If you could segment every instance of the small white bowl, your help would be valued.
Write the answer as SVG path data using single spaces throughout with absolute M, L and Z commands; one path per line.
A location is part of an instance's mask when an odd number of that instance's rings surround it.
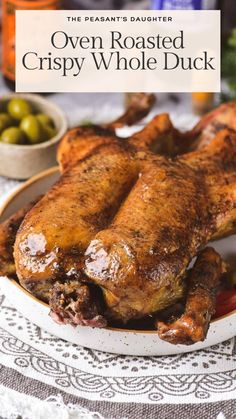
M 45 330 L 58 337 L 67 341 L 96 350 L 126 355 L 141 356 L 159 356 L 176 354 L 195 351 L 214 345 L 231 338 L 236 335 L 236 310 L 211 322 L 205 341 L 197 343 L 191 346 L 177 345 L 173 345 L 167 342 L 160 340 L 156 331 L 121 329 L 108 327 L 103 329 L 79 326 L 75 328 L 69 325 L 59 325 L 55 323 L 49 315 L 50 307 L 33 296 L 19 285 L 16 281 L 2 276 L 0 283 L 2 291 L 13 304 L 16 309 L 32 322 Z M 40 195 L 45 193 L 55 182 L 59 177 L 59 171 L 57 167 L 48 170 L 34 177 L 20 187 L 5 201 L 0 209 L 0 222 L 7 218 L 28 202 Z M 232 249 L 236 249 L 236 235 L 222 240 L 211 244 L 222 254 L 223 258 L 232 253 Z
M 29 94 L 10 94 L 1 98 L 3 101 L 7 101 L 15 97 L 21 97 L 30 102 L 36 111 L 45 113 L 51 117 L 55 125 L 57 133 L 53 138 L 45 142 L 33 145 L 22 145 L 8 144 L 0 142 L 0 175 L 15 179 L 26 179 L 33 176 L 42 171 L 56 164 L 56 152 L 58 144 L 61 139 L 66 132 L 68 126 L 66 117 L 60 109 L 53 103 L 39 95 Z

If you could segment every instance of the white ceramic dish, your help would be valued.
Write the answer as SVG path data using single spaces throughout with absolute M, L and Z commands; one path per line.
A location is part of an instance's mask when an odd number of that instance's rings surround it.
M 57 132 L 55 136 L 49 140 L 35 145 L 23 145 L 7 144 L 0 141 L 0 175 L 15 179 L 27 179 L 55 165 L 56 163 L 56 151 L 59 142 L 65 133 L 68 127 L 67 120 L 61 109 L 49 100 L 46 99 L 39 95 L 31 94 L 14 94 L 14 93 L 0 98 L 3 101 L 7 101 L 15 97 L 21 97 L 30 102 L 35 110 L 45 113 L 51 117 L 54 122 Z
M 155 331 L 139 331 L 113 328 L 99 329 L 87 327 L 79 327 L 74 328 L 68 325 L 64 326 L 58 325 L 49 317 L 49 307 L 45 304 L 35 298 L 21 287 L 17 282 L 8 278 L 1 278 L 1 289 L 7 297 L 22 314 L 34 323 L 49 332 L 65 340 L 90 348 L 108 352 L 127 355 L 146 356 L 166 355 L 175 354 L 197 350 L 213 345 L 233 337 L 236 333 L 236 309 L 235 311 L 212 322 L 210 326 L 206 340 L 189 347 L 182 345 L 175 346 L 160 340 Z M 1 217 L 0 221 L 2 221 L 35 197 L 46 192 L 51 185 L 58 179 L 59 173 L 57 168 L 52 168 L 36 176 L 27 182 L 13 193 L 5 202 L 1 210 Z M 229 257 L 236 248 L 236 235 L 212 244 L 224 257 Z

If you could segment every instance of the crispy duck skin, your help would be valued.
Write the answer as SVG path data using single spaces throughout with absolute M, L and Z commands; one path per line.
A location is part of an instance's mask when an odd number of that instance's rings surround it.
M 185 134 L 186 137 L 189 138 L 189 145 L 186 139 L 186 144 L 187 150 L 194 150 L 203 148 L 209 144 L 222 129 L 228 129 L 236 131 L 236 101 L 231 101 L 233 102 L 228 102 L 221 105 L 205 115 L 201 119 L 193 129 Z
M 152 141 L 151 150 L 154 152 L 165 155 L 176 156 L 196 150 L 200 150 L 209 145 L 218 133 L 224 129 L 236 131 L 236 101 L 232 101 L 221 105 L 216 108 L 202 117 L 198 123 L 190 130 L 185 132 L 182 132 L 176 129 L 169 118 L 168 114 L 159 115 L 159 121 L 154 118 L 156 133 L 156 138 Z
M 146 163 L 141 175 L 110 225 L 95 236 L 86 251 L 85 272 L 90 281 L 102 288 L 107 307 L 107 315 L 123 322 L 150 314 L 169 306 L 182 296 L 184 280 L 187 268 L 193 257 L 220 231 L 223 235 L 223 227 L 227 230 L 236 220 L 235 208 L 236 204 L 235 184 L 236 178 L 236 134 L 224 130 L 218 136 L 207 148 L 173 160 L 155 156 Z M 228 187 L 226 194 L 224 187 L 226 183 Z
M 186 270 L 191 260 L 209 240 L 235 222 L 236 140 L 236 135 L 225 130 L 205 149 L 173 160 L 141 151 L 133 154 L 122 148 L 120 142 L 98 147 L 97 154 L 92 154 L 64 173 L 59 181 L 26 217 L 17 235 L 15 246 L 15 258 L 18 276 L 22 285 L 40 298 L 46 300 L 50 298 L 51 309 L 57 318 L 66 323 L 83 324 L 89 319 L 91 325 L 101 326 L 106 320 L 100 316 L 125 322 L 151 314 L 172 304 L 183 296 Z M 102 290 L 106 307 L 105 312 L 100 309 L 97 297 L 91 293 L 90 284 L 95 285 Z M 72 281 L 78 284 L 79 303 L 76 304 L 75 292 L 72 292 L 72 300 L 68 300 L 68 284 Z M 86 314 L 86 307 L 90 314 L 91 301 L 93 301 L 94 318 Z M 79 292 L 81 285 L 85 286 L 86 292 Z M 83 295 L 85 300 L 83 305 L 81 300 Z M 67 315 L 67 307 L 71 313 Z
M 15 268 L 15 264 L 13 255 L 13 251 L 16 235 L 19 228 L 24 218 L 27 213 L 36 203 L 40 198 L 27 205 L 18 211 L 1 224 L 0 225 L 0 276 L 10 276 L 15 275 L 16 271 Z
M 209 326 L 211 318 L 215 311 L 215 298 L 217 289 L 220 281 L 221 275 L 224 271 L 224 265 L 218 253 L 211 248 L 205 248 L 199 255 L 192 270 L 189 271 L 187 279 L 188 286 L 187 293 L 185 310 L 181 317 L 170 323 L 158 321 L 157 324 L 158 334 L 161 339 L 173 344 L 181 344 L 190 345 L 205 339 Z
M 49 297 L 48 292 L 53 282 L 76 279 L 83 281 L 81 270 L 84 252 L 94 235 L 108 224 L 138 176 L 136 161 L 114 141 L 112 145 L 102 147 L 94 154 L 73 167 L 64 173 L 59 180 L 35 207 L 33 211 L 27 214 L 17 234 L 14 253 L 18 278 L 23 286 L 42 299 L 48 301 Z
M 79 161 L 87 158 L 97 152 L 106 145 L 110 145 L 119 140 L 111 129 L 99 127 L 100 126 L 95 126 L 91 127 L 79 127 L 69 131 L 64 138 L 63 148 L 63 152 L 60 154 L 60 147 L 58 154 L 61 165 L 61 171 L 65 172 L 72 167 Z M 21 210 L 7 221 L 0 226 L 0 231 L 2 231 L 1 243 L 0 244 L 1 256 L 2 274 L 15 274 L 16 269 L 13 254 L 13 247 L 15 240 L 16 234 L 24 217 L 20 217 L 21 213 L 23 212 L 25 216 L 31 207 L 31 205 L 25 207 L 25 209 Z M 38 290 L 41 296 L 44 300 L 48 300 L 48 296 L 44 295 L 44 285 L 42 285 L 42 291 Z M 151 130 L 146 135 L 150 143 L 153 139 L 153 134 Z M 14 222 L 14 226 L 12 226 L 12 218 Z M 18 224 L 14 221 L 19 219 Z M 8 260 L 9 268 L 6 264 Z M 79 141 L 75 141 L 78 139 L 79 137 Z M 8 229 L 8 223 L 10 227 Z M 12 245 L 8 245 L 9 242 Z M 6 235 L 6 230 L 7 232 L 7 238 Z
M 168 114 L 161 114 L 156 116 L 139 132 L 126 139 L 127 142 L 136 149 L 143 149 L 150 150 L 151 152 L 174 157 L 188 152 L 192 150 L 200 150 L 209 144 L 222 129 L 231 129 L 236 131 L 236 102 L 229 102 L 218 107 L 204 116 L 192 130 L 182 133 L 173 126 Z M 80 160 L 96 151 L 102 144 L 110 144 L 115 137 L 114 128 L 116 124 L 112 123 L 105 127 L 101 127 L 94 125 L 87 127 L 82 126 L 69 131 L 61 141 L 58 151 L 58 161 L 63 172 Z
M 109 145 L 114 143 L 114 141 L 119 141 L 114 132 L 114 131 L 108 128 L 104 128 L 99 126 L 94 125 L 92 126 L 83 126 L 79 127 L 69 130 L 62 140 L 59 146 L 57 154 L 57 159 L 60 166 L 60 171 L 63 173 L 74 166 L 78 161 L 82 160 L 99 151 L 99 148 L 104 146 Z
M 156 311 L 169 306 L 183 296 L 186 270 L 191 260 L 210 239 L 230 234 L 235 228 L 236 139 L 234 134 L 225 130 L 200 151 L 172 159 L 154 155 L 152 151 L 162 152 L 163 134 L 173 133 L 171 141 L 177 137 L 183 151 L 183 137 L 174 129 L 167 116 L 162 115 L 160 119 L 156 118 L 143 130 L 127 141 L 118 139 L 112 130 L 99 127 L 80 127 L 72 140 L 62 142 L 59 154 L 63 174 L 60 180 L 26 217 L 17 235 L 14 253 L 18 275 L 22 285 L 38 297 L 50 302 L 52 311 L 60 321 L 72 324 L 84 324 L 88 319 L 91 325 L 100 326 L 105 323 L 104 317 L 124 321 L 154 314 Z M 91 291 L 94 286 L 102 290 L 106 309 L 99 307 L 98 296 Z M 78 305 L 76 301 L 75 283 L 78 284 Z M 93 317 L 85 312 L 91 313 L 90 306 L 93 305 Z M 190 138 L 197 138 L 198 132 Z
M 236 101 L 232 101 L 219 106 L 212 111 L 203 116 L 199 122 L 190 130 L 186 132 L 182 132 L 175 128 L 170 119 L 168 114 L 162 114 L 154 117 L 152 121 L 147 124 L 143 131 L 134 135 L 130 140 L 132 144 L 134 143 L 136 147 L 145 146 L 155 153 L 171 156 L 176 156 L 196 150 L 200 150 L 207 146 L 215 137 L 219 132 L 225 129 L 236 131 Z M 147 131 L 152 130 L 152 136 L 150 141 L 150 136 L 146 140 L 145 135 Z
M 62 140 L 58 148 L 57 159 L 60 165 L 60 169 L 62 173 L 71 168 L 81 160 L 90 156 L 98 151 L 100 147 L 111 144 L 115 141 L 119 142 L 121 146 L 128 148 L 132 151 L 148 151 L 165 154 L 176 154 L 172 150 L 176 151 L 173 141 L 174 137 L 169 134 L 177 130 L 175 130 L 169 118 L 168 114 L 162 114 L 155 117 L 140 131 L 136 133 L 129 138 L 125 139 L 119 138 L 111 129 L 93 125 L 87 127 L 83 126 L 69 130 Z
M 88 126 L 80 126 L 69 130 L 62 140 L 59 146 L 57 157 L 60 167 L 63 172 L 69 167 L 71 167 L 79 160 L 84 158 L 93 152 L 96 152 L 98 147 L 104 144 L 110 144 L 113 139 L 114 141 L 115 131 L 114 133 L 115 128 L 119 128 L 126 125 L 130 126 L 138 122 L 146 116 L 147 116 L 156 101 L 155 94 L 137 93 L 132 95 L 132 99 L 127 109 L 123 115 L 116 120 L 103 126 L 94 125 Z M 158 129 L 158 133 L 162 133 L 162 126 Z
M 180 163 L 176 163 L 160 157 L 148 162 L 140 177 L 108 228 L 99 232 L 91 242 L 85 254 L 85 272 L 92 282 L 103 288 L 104 296 L 110 317 L 125 323 L 129 320 L 145 316 L 168 307 L 183 296 L 183 277 L 190 261 L 194 256 L 199 246 L 207 242 L 209 218 L 207 207 L 208 203 L 205 194 L 202 177 L 196 176 L 195 171 Z
M 180 136 L 179 131 L 176 130 L 171 122 L 168 114 L 164 113 L 154 117 L 142 130 L 132 135 L 128 140 L 129 144 L 133 146 L 136 149 L 148 150 L 156 154 L 162 154 L 172 156 L 176 155 L 179 149 L 179 144 L 177 140 Z
M 236 154 L 235 139 L 236 133 L 232 131 L 224 130 L 219 132 L 214 141 L 204 148 L 203 153 L 194 152 L 181 156 L 181 160 L 190 166 L 195 168 L 204 175 L 210 201 L 212 206 L 211 211 L 213 222 L 214 220 L 215 230 L 211 238 L 213 240 L 221 239 L 221 238 L 236 234 Z M 212 160 L 212 154 L 214 154 L 214 158 Z

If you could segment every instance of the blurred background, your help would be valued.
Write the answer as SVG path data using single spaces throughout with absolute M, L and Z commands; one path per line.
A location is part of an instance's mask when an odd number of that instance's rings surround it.
M 194 112 L 201 113 L 208 110 L 217 101 L 236 97 L 236 1 L 230 0 L 27 0 L 0 0 L 0 28 L 5 30 L 5 35 L 1 36 L 1 50 L 2 74 L 5 80 L 5 85 L 14 90 L 14 32 L 13 28 L 14 24 L 14 13 L 16 9 L 73 9 L 77 10 L 84 9 L 104 10 L 113 9 L 121 9 L 125 10 L 140 9 L 189 9 L 193 8 L 200 9 L 220 9 L 222 13 L 222 78 L 224 79 L 222 96 L 220 98 L 216 98 L 211 95 L 195 95 L 192 99 Z M 0 88 L 5 87 L 2 78 Z M 198 102 L 202 102 L 202 106 Z
M 156 96 L 155 106 L 143 122 L 151 119 L 156 113 L 168 112 L 174 124 L 183 131 L 192 127 L 203 114 L 224 101 L 236 99 L 236 1 L 230 0 L 27 0 L 0 0 L 0 24 L 1 38 L 0 49 L 1 53 L 0 96 L 7 95 L 14 90 L 14 83 L 15 43 L 14 26 L 16 9 L 97 9 L 103 10 L 112 9 L 143 9 L 147 10 L 176 9 L 220 9 L 222 14 L 222 94 L 204 93 L 198 92 L 191 94 L 171 94 L 159 94 L 154 92 Z M 106 93 L 94 94 L 65 93 L 47 95 L 47 100 L 58 106 L 65 115 L 70 127 L 85 123 L 100 123 L 109 122 L 121 115 L 124 111 L 126 105 L 129 101 L 131 93 L 127 94 L 110 94 Z M 132 130 L 136 130 L 141 127 L 136 126 L 123 131 L 120 135 L 129 135 Z M 0 131 L 0 145 L 2 136 Z M 0 175 L 3 174 L 0 166 Z M 0 147 L 0 158 L 2 152 Z

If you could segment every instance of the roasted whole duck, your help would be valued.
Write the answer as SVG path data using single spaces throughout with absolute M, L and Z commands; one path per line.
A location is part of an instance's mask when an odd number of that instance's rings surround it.
M 112 127 L 79 127 L 69 132 L 62 141 L 58 154 L 62 175 L 58 182 L 27 214 L 17 234 L 14 249 L 16 272 L 22 286 L 44 301 L 50 301 L 52 315 L 57 322 L 102 327 L 116 320 L 124 324 L 131 320 L 151 316 L 157 323 L 161 337 L 174 343 L 190 343 L 204 339 L 214 307 L 214 294 L 225 266 L 214 250 L 201 251 L 210 240 L 236 233 L 236 134 L 228 129 L 221 131 L 222 125 L 234 128 L 233 114 L 236 110 L 234 103 L 227 107 L 222 107 L 207 116 L 190 133 L 182 134 L 174 128 L 166 114 L 154 118 L 144 129 L 127 140 L 117 138 Z M 179 318 L 179 323 L 158 321 L 158 313 L 187 295 L 186 312 Z M 189 264 L 200 253 L 197 265 L 208 267 L 209 281 L 188 268 Z M 195 304 L 198 293 L 204 288 L 205 292 L 202 306 Z M 183 331 L 183 320 L 189 321 L 189 327 Z M 176 157 L 188 149 L 198 150 Z M 202 310 L 202 316 L 194 316 L 195 310 Z M 159 152 L 173 157 L 166 157 L 155 154 Z M 204 278 L 208 285 L 203 285 Z
M 236 135 L 225 129 L 204 149 L 173 159 L 158 156 L 146 151 L 138 151 L 130 147 L 125 147 L 115 140 L 98 148 L 96 152 L 66 170 L 58 182 L 26 216 L 17 235 L 15 245 L 15 262 L 20 283 L 38 297 L 50 301 L 53 316 L 60 322 L 101 326 L 114 319 L 125 323 L 129 320 L 151 315 L 171 305 L 184 295 L 188 264 L 211 239 L 232 233 L 235 229 L 236 211 Z

